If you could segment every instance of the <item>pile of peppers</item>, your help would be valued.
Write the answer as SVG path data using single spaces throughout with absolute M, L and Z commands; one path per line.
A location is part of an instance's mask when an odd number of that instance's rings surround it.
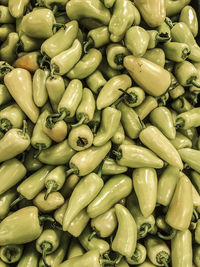
M 21 267 L 123 267 L 133 266 L 148 267 L 158 266 L 171 267 L 200 267 L 200 137 L 199 133 L 200 121 L 200 48 L 196 40 L 198 32 L 198 17 L 189 0 L 0 0 L 0 267 L 14 266 Z

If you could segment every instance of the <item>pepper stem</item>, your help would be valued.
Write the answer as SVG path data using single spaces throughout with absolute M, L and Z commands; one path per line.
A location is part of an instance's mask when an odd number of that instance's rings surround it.
M 122 156 L 122 153 L 120 151 L 112 150 L 112 152 L 116 157 L 116 159 L 120 160 Z
M 129 93 L 124 90 L 120 88 L 119 90 L 123 92 L 124 96 L 124 97 L 127 103 L 128 102 L 129 104 L 133 104 L 137 102 L 138 97 L 134 92 L 130 93 Z
M 176 229 L 172 229 L 170 235 L 167 236 L 163 235 L 159 232 L 157 234 L 159 235 L 157 236 L 164 240 L 172 240 L 175 236 L 177 232 L 177 230 Z
M 140 250 L 136 248 L 135 252 L 134 253 L 131 258 L 131 260 L 135 260 L 133 261 L 138 262 L 140 260 L 141 256 L 141 251 Z
M 45 144 L 39 143 L 36 144 L 37 149 L 34 154 L 33 156 L 34 160 L 36 158 L 38 158 L 38 157 L 44 148 L 46 148 Z
M 198 96 L 200 93 L 200 91 L 196 90 L 195 90 L 193 91 L 192 91 L 190 95 L 192 102 L 193 105 L 197 104 L 198 100 Z
M 75 127 L 82 125 L 84 122 L 86 118 L 85 114 L 82 114 L 80 120 L 75 124 L 74 124 L 70 126 Z
M 1 65 L 0 66 L 0 70 L 1 74 L 5 75 L 10 72 L 15 68 L 13 67 L 7 63 L 5 62 Z
M 167 33 L 163 33 L 157 34 L 156 39 L 158 42 L 167 42 L 170 38 L 169 34 L 166 32 Z
M 169 267 L 168 263 L 167 263 L 169 259 L 169 254 L 165 251 L 161 251 L 156 255 L 156 259 L 157 263 L 162 264 L 166 267 Z
M 116 262 L 108 259 L 105 259 L 101 258 L 100 261 L 100 265 L 102 266 L 106 265 L 111 266 L 109 265 L 114 266 L 115 266 L 116 263 L 114 263 Z
M 51 192 L 55 191 L 56 185 L 57 185 L 55 181 L 51 180 L 52 181 L 48 181 L 50 182 L 46 185 L 47 189 L 45 193 L 44 200 L 47 200 L 48 197 Z
M 91 241 L 93 237 L 97 235 L 97 233 L 98 232 L 94 231 L 89 235 L 88 240 L 89 241 Z
M 52 244 L 49 242 L 45 241 L 41 244 L 42 254 L 42 258 L 45 265 L 45 266 L 50 267 L 52 266 L 48 264 L 46 260 L 46 258 L 47 252 L 52 250 Z
M 59 23 L 54 23 L 53 26 L 53 31 L 55 27 L 56 31 L 57 30 L 61 28 L 65 29 L 66 28 L 65 24 Z
M 45 63 L 49 63 L 47 64 L 50 65 L 50 61 L 48 56 L 45 54 L 41 59 L 40 64 L 40 68 L 42 68 L 43 70 Z
M 22 136 L 23 134 L 25 136 L 27 132 L 27 124 L 26 120 L 23 120 Z
M 141 227 L 139 234 L 140 237 L 142 238 L 146 236 L 149 231 L 150 227 L 151 227 L 150 224 L 146 223 L 144 223 Z
M 182 56 L 180 57 L 184 60 L 189 56 L 191 52 L 188 48 L 184 48 L 182 51 Z
M 12 259 L 12 251 L 9 250 L 11 249 L 6 249 L 5 253 L 4 253 L 6 258 L 10 263 Z
M 196 78 L 192 78 L 194 79 L 191 79 L 190 83 L 194 86 L 198 88 L 200 88 L 200 84 L 197 82 Z
M 123 65 L 123 60 L 125 56 L 124 54 L 117 54 L 114 59 L 114 61 L 116 64 L 117 65 Z
M 88 53 L 88 51 L 89 49 L 94 47 L 95 44 L 93 39 L 90 37 L 89 37 L 87 41 L 84 43 L 83 48 L 84 53 Z
M 54 5 L 52 11 L 54 15 L 57 13 L 58 9 L 58 5 Z
M 20 40 L 19 40 L 16 45 L 15 52 L 17 54 L 21 52 L 23 52 L 23 50 L 24 46 L 22 41 Z
M 195 218 L 191 221 L 195 222 L 193 221 L 197 222 L 199 218 L 199 216 L 198 212 L 194 209 L 193 212 L 193 216 Z
M 61 121 L 67 116 L 69 115 L 69 112 L 65 109 L 63 108 L 60 112 L 60 113 L 55 114 L 51 114 L 47 116 L 45 126 L 50 129 L 52 129 L 56 123 L 56 122 Z
M 166 17 L 165 20 L 165 22 L 169 27 L 171 30 L 174 26 L 174 25 L 170 18 Z
M 18 195 L 20 196 L 16 199 L 10 204 L 10 208 L 11 208 L 17 204 L 19 202 L 24 199 L 26 198 L 22 195 Z
M 124 96 L 123 96 L 119 98 L 111 105 L 112 108 L 116 108 L 116 107 L 124 98 Z M 119 90 L 120 90 L 120 89 L 119 88 Z
M 183 118 L 179 117 L 181 118 L 177 118 L 175 122 L 175 126 L 176 128 L 180 128 L 184 127 L 185 122 Z
M 71 174 L 75 173 L 76 175 L 78 173 L 78 169 L 76 168 L 70 168 L 70 169 L 66 171 L 66 175 L 67 177 Z
M 116 265 L 120 263 L 120 262 L 123 257 L 123 255 L 119 254 L 116 260 L 115 259 L 115 263 Z
M 55 222 L 54 218 L 50 217 L 52 216 L 46 215 L 43 215 L 39 216 L 40 225 L 41 224 L 42 224 L 47 221 L 51 222 Z
M 4 132 L 6 132 L 12 128 L 12 124 L 8 119 L 4 118 L 2 119 L 0 119 L 0 130 Z

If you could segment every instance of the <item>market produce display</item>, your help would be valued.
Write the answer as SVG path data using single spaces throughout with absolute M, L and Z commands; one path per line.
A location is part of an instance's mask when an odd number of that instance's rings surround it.
M 156 266 L 173 267 L 200 267 L 200 80 L 200 48 L 198 44 L 198 15 L 191 0 L 0 0 L 0 267 L 127 267 L 131 266 L 150 267 Z

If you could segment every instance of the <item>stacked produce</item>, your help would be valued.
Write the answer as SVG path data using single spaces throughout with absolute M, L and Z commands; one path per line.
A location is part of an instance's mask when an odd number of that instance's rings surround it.
M 151 267 L 155 266 L 190 267 L 200 267 L 200 139 L 198 131 L 200 126 L 200 109 L 199 105 L 200 83 L 200 48 L 195 39 L 198 33 L 198 22 L 196 13 L 188 0 L 20 0 L 0 0 L 0 202 L 0 267 L 12 266 L 23 267 L 101 267 L 105 266 L 125 267 L 132 266 Z

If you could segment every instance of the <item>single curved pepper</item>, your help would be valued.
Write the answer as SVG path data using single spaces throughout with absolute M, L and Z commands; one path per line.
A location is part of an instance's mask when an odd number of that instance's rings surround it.
M 171 0 L 167 0 L 166 3 L 166 10 L 167 16 L 172 16 L 178 14 L 184 7 L 185 6 L 189 4 L 190 2 L 190 0 L 181 0 L 175 1 Z
M 20 107 L 33 123 L 36 123 L 37 120 L 39 115 L 39 111 L 32 99 L 32 81 L 30 73 L 27 70 L 19 68 L 16 68 L 11 71 L 4 76 L 4 82 L 9 91 L 9 92 Z M 26 101 L 23 100 L 26 99 Z
M 1 24 L 8 23 L 14 23 L 15 21 L 15 17 L 14 19 L 12 15 L 11 15 L 8 7 L 3 5 L 4 4 L 0 5 L 0 22 Z
M 140 239 L 144 238 L 147 234 L 149 232 L 154 228 L 155 223 L 155 219 L 153 215 L 148 216 L 150 217 L 145 218 L 142 214 L 140 210 L 139 204 L 137 198 L 135 194 L 132 194 L 128 196 L 127 201 L 127 207 L 135 220 L 137 227 L 137 238 Z
M 134 7 L 130 1 L 126 0 L 116 0 L 114 5 L 113 10 L 112 16 L 110 20 L 109 25 L 110 38 L 112 42 L 120 42 L 123 38 L 128 28 L 133 24 L 134 20 L 135 11 Z
M 84 176 L 87 175 L 95 169 L 102 161 L 111 149 L 111 143 L 109 140 L 107 143 L 103 145 L 98 147 L 92 146 L 82 151 L 77 152 L 74 156 L 71 157 L 69 164 L 70 168 L 67 172 L 68 176 L 70 173 L 74 173 L 80 176 Z
M 112 175 L 124 173 L 129 169 L 127 167 L 118 165 L 114 159 L 106 157 L 104 161 L 103 160 L 102 171 L 102 175 Z
M 71 158 L 75 153 L 76 151 L 70 147 L 67 139 L 65 139 L 65 140 L 57 144 L 53 145 L 47 149 L 43 150 L 38 157 L 39 160 L 43 163 L 53 165 L 60 165 L 68 163 Z
M 193 127 L 197 127 L 200 126 L 200 120 L 199 116 L 200 112 L 200 108 L 197 107 L 190 110 L 182 113 L 177 116 L 175 124 L 176 128 L 182 128 L 187 130 L 188 129 Z
M 99 70 L 94 71 L 91 75 L 86 78 L 86 81 L 87 85 L 91 90 L 94 94 L 98 94 L 102 87 L 105 85 L 106 81 L 102 74 Z
M 66 5 L 66 11 L 67 15 L 71 20 L 73 19 L 78 20 L 84 18 L 92 18 L 97 20 L 103 24 L 106 25 L 108 25 L 111 17 L 110 12 L 103 4 L 100 0 L 87 0 L 83 2 L 84 1 L 78 0 L 70 0 Z
M 199 156 L 200 154 L 200 150 L 198 150 L 190 148 L 181 148 L 183 149 L 179 149 L 178 151 L 183 161 L 189 165 L 190 167 L 191 168 L 198 172 L 200 172 L 200 164 L 199 166 L 200 160 Z
M 195 62 L 199 62 L 200 60 L 200 48 L 197 43 L 192 33 L 187 25 L 183 22 L 178 22 L 180 23 L 176 23 L 176 24 L 171 30 L 172 39 L 173 41 L 187 44 L 189 47 L 191 52 L 189 56 L 187 57 L 191 60 Z
M 1 220 L 5 218 L 8 214 L 10 209 L 10 203 L 11 205 L 12 201 L 14 201 L 17 196 L 16 188 L 14 187 L 11 188 L 7 190 L 3 193 L 1 193 L 0 198 L 0 218 Z
M 6 263 L 10 263 L 10 264 L 18 262 L 21 257 L 23 253 L 23 245 L 17 244 L 14 245 L 11 244 L 7 245 L 1 246 L 0 251 L 0 256 L 2 260 Z
M 130 107 L 136 107 L 140 105 L 145 99 L 145 94 L 142 88 L 134 86 L 135 87 L 131 87 L 127 89 L 124 93 L 125 93 L 124 97 L 123 101 L 124 99 L 125 104 L 129 106 Z M 119 105 L 118 108 L 120 105 L 119 103 Z
M 178 62 L 182 62 L 187 59 L 191 52 L 190 53 L 190 49 L 188 45 L 184 43 L 174 42 L 167 42 L 163 44 L 163 49 L 165 53 L 166 58 L 173 61 Z
M 116 131 L 112 137 L 111 139 L 112 143 L 116 144 L 117 145 L 118 145 L 122 144 L 125 138 L 125 134 L 124 129 L 121 123 L 120 121 Z
M 5 132 L 12 128 L 21 128 L 23 124 L 23 120 L 24 120 L 26 116 L 25 115 L 19 106 L 15 103 L 16 104 L 12 104 L 6 107 L 0 111 L 0 130 Z
M 154 168 L 162 168 L 164 164 L 162 160 L 155 155 L 152 151 L 144 147 L 136 145 L 122 145 L 124 144 L 120 145 L 117 151 L 116 156 L 117 160 L 116 161 L 119 165 L 128 167 L 133 168 L 147 167 Z
M 87 212 L 90 218 L 94 218 L 102 214 L 108 210 L 121 199 L 129 195 L 132 189 L 132 183 L 131 178 L 126 175 L 122 174 L 118 174 L 120 175 L 115 175 L 110 178 L 103 187 L 102 189 L 95 199 L 89 204 L 87 208 Z
M 118 43 L 112 43 L 108 45 L 107 44 L 106 51 L 106 55 L 108 63 L 112 69 L 120 70 L 124 68 L 123 63 L 123 58 L 128 55 L 130 54 L 127 48 L 122 45 Z
M 66 138 L 68 130 L 67 124 L 63 119 L 62 121 L 58 121 L 54 124 L 53 125 L 53 126 L 50 130 L 47 126 L 46 128 L 46 123 L 44 123 L 42 128 L 45 134 L 46 134 L 54 141 L 58 143 L 63 141 Z
M 126 257 L 126 261 L 130 264 L 134 265 L 141 264 L 145 261 L 146 257 L 146 250 L 145 246 L 141 245 L 143 244 L 137 243 L 136 248 L 132 256 L 130 257 Z
M 147 254 L 149 258 L 152 263 L 158 266 L 165 266 L 167 267 L 170 260 L 170 251 L 166 243 L 161 239 L 157 237 L 150 237 L 145 240 L 145 245 L 147 250 Z
M 96 101 L 97 109 L 100 110 L 104 108 L 109 106 L 115 102 L 123 93 L 120 89 L 123 89 L 124 91 L 131 86 L 132 82 L 130 77 L 128 75 L 124 74 L 122 74 L 115 76 L 108 80 L 99 93 Z
M 68 228 L 70 224 L 79 212 L 89 204 L 96 196 L 99 192 L 103 186 L 103 181 L 99 176 L 94 173 L 92 173 L 81 179 L 81 180 L 76 186 L 70 197 L 68 206 L 63 219 L 63 229 L 64 231 L 68 230 Z
M 83 255 L 84 254 L 84 250 L 80 244 L 80 243 L 76 238 L 72 238 L 71 242 L 70 243 L 67 255 L 67 260 L 68 260 L 74 257 Z
M 183 164 L 180 156 L 178 152 L 170 142 L 162 133 L 159 129 L 154 126 L 148 126 L 147 128 L 143 129 L 140 133 L 139 137 L 142 143 L 152 150 L 155 153 L 164 160 L 173 166 L 178 167 L 181 171 L 183 168 Z
M 14 64 L 13 63 L 16 59 L 17 58 L 16 53 L 16 47 L 19 40 L 19 37 L 17 33 L 16 32 L 12 32 L 10 33 L 9 33 L 7 38 L 3 43 L 0 48 L 0 56 L 1 60 L 4 60 L 10 64 Z
M 169 165 L 168 165 L 159 177 L 158 183 L 157 198 L 157 203 L 158 203 L 164 206 L 168 206 L 170 203 L 175 191 L 175 189 L 180 177 L 180 173 L 177 167 L 176 167 Z
M 55 18 L 53 13 L 50 9 L 44 8 L 35 8 L 34 10 L 24 16 L 21 23 L 22 31 L 29 36 L 34 38 L 45 39 L 46 39 L 53 35 L 53 25 L 55 22 Z M 42 28 L 41 26 L 42 24 Z
M 87 35 L 87 41 L 85 43 L 83 48 L 85 53 L 91 48 L 99 48 L 109 43 L 110 39 L 110 34 L 107 26 L 100 26 L 102 27 L 98 27 L 89 31 Z
M 25 10 L 27 5 L 29 4 L 30 0 L 21 0 L 16 3 L 16 1 L 14 0 L 12 0 L 8 2 L 8 6 L 10 14 L 15 18 L 18 18 L 23 16 Z
M 165 2 L 164 0 L 158 1 L 160 0 L 153 1 L 155 0 L 145 0 L 139 1 L 141 0 L 136 0 L 134 3 L 139 10 L 143 18 L 147 24 L 151 27 L 156 27 L 160 25 L 164 22 L 166 15 L 166 9 Z
M 192 236 L 190 231 L 189 230 L 185 230 L 183 231 L 177 231 L 177 232 L 176 236 L 172 239 L 171 244 L 171 252 L 172 266 L 181 267 L 181 266 L 185 266 L 192 267 Z
M 35 72 L 36 70 L 40 68 L 40 64 L 41 56 L 40 52 L 36 51 L 32 52 L 28 52 L 30 53 L 21 54 L 23 55 L 19 57 L 18 58 L 13 64 L 13 66 L 17 68 L 21 68 L 31 72 Z
M 29 151 L 25 154 L 24 165 L 26 167 L 27 171 L 32 172 L 37 170 L 42 167 L 43 164 L 36 158 L 34 158 L 35 153 L 36 155 L 36 150 L 34 149 L 30 149 L 30 151 Z
M 73 128 L 72 129 L 69 134 L 68 136 L 68 140 L 69 144 L 73 149 L 77 151 L 81 151 L 88 148 L 92 145 L 94 136 L 88 125 L 80 125 L 80 126 Z
M 156 107 L 150 114 L 150 119 L 151 123 L 159 129 L 166 137 L 170 139 L 174 139 L 176 135 L 176 130 L 174 126 L 172 116 L 170 110 L 166 107 Z
M 43 40 L 38 39 L 30 37 L 23 33 L 20 35 L 20 39 L 17 45 L 17 53 L 22 52 L 32 52 L 36 50 L 39 50 L 42 44 Z
M 198 33 L 198 24 L 197 15 L 195 11 L 192 7 L 188 5 L 184 7 L 181 11 L 179 18 L 179 22 L 184 22 L 188 26 L 192 33 L 194 37 L 196 37 Z
M 42 107 L 47 102 L 48 96 L 46 86 L 46 80 L 49 75 L 49 71 L 47 70 L 37 69 L 34 74 L 33 77 L 33 98 L 34 102 L 38 107 Z
M 136 223 L 132 215 L 127 208 L 120 204 L 116 204 L 114 208 L 115 208 L 115 211 L 118 222 L 118 226 L 116 234 L 112 242 L 112 250 L 117 252 L 124 256 L 128 257 L 132 256 L 136 248 L 137 236 L 137 228 Z
M 146 217 L 150 216 L 153 212 L 156 206 L 157 196 L 157 183 L 158 183 L 157 179 L 157 175 L 155 169 L 151 168 L 138 168 L 134 170 L 133 169 L 132 177 L 134 190 L 137 196 L 140 208 L 141 211 L 144 217 Z
M 183 96 L 180 97 L 176 99 L 171 103 L 171 107 L 178 113 L 182 113 L 190 110 L 194 108 L 194 106 Z
M 35 243 L 36 243 L 36 249 L 38 252 L 42 254 L 42 259 L 46 266 L 50 266 L 46 263 L 46 255 L 50 254 L 56 250 L 59 246 L 60 241 L 61 237 L 61 231 L 56 229 L 47 229 L 49 228 L 45 229 L 37 239 Z
M 135 57 L 132 55 L 124 57 L 124 65 L 126 69 L 127 69 L 134 80 L 144 91 L 153 96 L 159 96 L 166 92 L 171 83 L 171 80 L 170 73 L 160 66 L 146 59 L 138 57 Z
M 24 249 L 23 253 L 17 265 L 17 267 L 37 267 L 39 262 L 39 254 L 36 250 L 35 248 L 35 244 L 33 242 L 28 244 L 27 244 Z
M 0 41 L 2 42 L 6 40 L 9 34 L 10 33 L 15 31 L 15 26 L 12 24 L 2 24 L 0 27 Z
M 83 56 L 79 62 L 65 75 L 70 79 L 83 79 L 87 77 L 95 71 L 101 62 L 102 58 L 102 55 L 100 51 L 94 48 L 92 48 L 88 50 L 88 53 Z
M 146 30 L 139 26 L 131 26 L 126 32 L 124 42 L 125 42 L 125 46 L 130 50 L 133 56 L 138 57 L 142 57 L 145 53 L 148 47 L 149 39 L 150 39 L 149 36 L 148 32 Z
M 102 112 L 102 117 L 100 127 L 96 134 L 94 138 L 93 143 L 96 146 L 100 146 L 104 145 L 107 141 L 109 141 L 116 131 L 120 121 L 121 117 L 121 111 L 118 110 L 112 107 L 106 107 Z
M 154 63 L 164 68 L 165 62 L 165 54 L 163 50 L 164 49 L 158 48 L 154 48 L 152 49 L 148 49 L 144 55 L 142 56 L 146 59 L 153 62 Z
M 181 175 L 178 182 L 167 212 L 165 219 L 167 224 L 168 224 L 172 227 L 178 230 L 184 231 L 185 230 L 189 227 L 191 221 L 193 210 L 192 186 L 192 185 L 188 177 L 182 173 L 181 174 Z
M 60 28 L 57 32 L 43 42 L 41 46 L 41 53 L 45 56 L 52 58 L 56 56 L 62 52 L 70 48 L 72 45 L 74 41 L 77 36 L 78 32 L 78 22 L 74 20 L 72 20 L 64 25 L 64 27 Z
M 32 206 L 28 206 L 28 207 L 23 208 L 16 211 L 6 217 L 0 224 L 0 244 L 1 246 L 5 245 L 14 244 L 22 244 L 30 242 L 38 238 L 42 231 L 42 227 L 39 220 L 38 214 L 38 210 L 36 207 Z M 30 227 L 25 227 L 23 226 L 27 225 Z
M 120 71 L 112 68 L 110 67 L 105 57 L 103 57 L 100 66 L 99 64 L 99 69 L 102 73 L 106 79 L 109 79 L 117 75 L 120 75 Z
M 88 124 L 93 134 L 94 134 L 96 133 L 101 121 L 101 111 L 97 110 L 95 110 L 93 118 Z
M 7 104 L 12 98 L 8 90 L 4 84 L 0 84 L 0 105 Z
M 82 46 L 79 40 L 77 39 L 75 39 L 70 47 L 67 49 L 58 54 L 51 59 L 50 64 L 51 69 L 51 73 L 56 74 L 63 75 L 67 73 L 72 69 L 75 67 L 75 66 L 79 61 L 81 57 L 82 51 Z
M 170 35 L 169 37 L 168 31 L 164 32 L 163 33 L 163 29 L 161 29 L 162 25 L 162 23 L 160 27 L 158 27 L 159 31 L 155 30 L 147 30 L 147 32 L 149 36 L 148 49 L 152 49 L 156 47 L 159 43 L 168 42 L 166 41 L 170 40 Z

